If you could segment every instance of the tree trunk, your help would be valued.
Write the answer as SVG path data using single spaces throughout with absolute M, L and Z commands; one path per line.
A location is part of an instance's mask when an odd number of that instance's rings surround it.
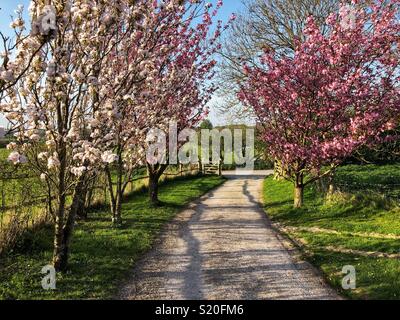
M 302 185 L 297 185 L 295 186 L 294 195 L 294 208 L 300 208 L 303 206 L 304 192 L 304 186 Z
M 120 225 L 122 222 L 122 196 L 118 193 L 116 193 L 115 196 L 110 198 L 110 205 L 112 217 L 112 223 L 115 225 Z
M 316 189 L 319 194 L 324 194 L 324 189 L 322 180 L 321 178 L 317 180 L 316 179 L 315 186 L 316 184 Z
M 70 249 L 70 244 L 73 232 L 76 217 L 81 204 L 80 204 L 85 183 L 84 182 L 84 177 L 82 176 L 79 181 L 75 189 L 71 206 L 69 212 L 69 213 L 64 225 L 64 219 L 59 219 L 58 215 L 57 217 L 55 227 L 55 239 L 54 243 L 53 264 L 57 272 L 58 271 L 65 271 L 67 268 Z
M 94 185 L 91 185 L 88 189 L 88 191 L 86 195 L 85 202 L 85 211 L 87 217 L 87 212 L 88 208 L 90 208 L 92 204 L 93 194 L 94 189 Z
M 63 227 L 63 223 L 60 218 L 59 216 L 56 217 L 55 228 L 54 238 L 53 259 L 53 265 L 56 271 L 61 271 L 65 270 L 67 263 L 68 258 L 65 255 L 64 238 Z
M 122 195 L 118 193 L 117 192 L 115 199 L 114 197 L 114 202 L 112 205 L 112 223 L 115 225 L 120 225 L 122 222 Z
M 63 231 L 66 212 L 66 190 L 65 185 L 66 163 L 66 149 L 65 144 L 61 143 L 60 149 L 58 154 L 60 163 L 60 169 L 58 175 L 58 179 L 57 196 L 58 200 L 56 216 L 55 222 L 55 226 L 53 256 L 53 264 L 56 271 L 64 271 L 67 265 L 68 257 L 65 250 L 64 231 Z
M 153 206 L 159 206 L 160 202 L 158 196 L 159 186 L 159 182 L 160 178 L 165 171 L 168 167 L 168 165 L 166 164 L 160 164 L 152 165 L 148 163 L 147 165 L 149 180 L 149 192 L 150 204 Z
M 76 187 L 76 190 L 80 190 L 80 194 L 77 194 L 78 198 L 78 205 L 76 215 L 78 219 L 85 220 L 87 219 L 88 213 L 87 211 L 90 205 L 90 199 L 92 195 L 93 187 L 94 176 L 95 175 L 91 174 L 84 173 L 80 178 Z M 86 162 L 85 165 L 87 165 Z
M 329 182 L 327 193 L 327 197 L 326 197 L 328 200 L 331 199 L 331 198 L 335 192 L 336 187 L 335 189 L 334 178 L 335 172 L 333 169 L 332 171 L 329 175 L 328 180 L 328 184 Z
M 330 183 L 328 189 L 328 196 L 332 196 L 333 195 L 335 191 L 335 187 L 333 183 Z
M 122 202 L 123 193 L 122 189 L 119 184 L 120 184 L 121 180 L 119 177 L 117 180 L 117 186 L 115 191 L 114 193 L 112 178 L 110 169 L 107 166 L 105 170 L 106 171 L 107 179 L 107 184 L 110 195 L 110 205 L 111 213 L 112 217 L 111 217 L 113 225 L 118 225 L 122 223 L 122 216 L 121 212 Z
M 77 217 L 82 220 L 86 220 L 87 218 L 87 214 L 86 199 L 88 191 L 88 186 L 84 186 L 86 187 L 82 188 L 82 193 L 79 197 L 78 202 Z
M 54 245 L 53 261 L 53 265 L 56 271 L 60 271 L 62 272 L 66 270 L 68 265 L 68 261 L 70 249 L 70 241 L 72 237 L 73 229 L 74 227 L 75 219 L 68 219 L 67 224 L 61 229 L 56 229 L 57 234 L 56 235 L 56 241 Z
M 156 206 L 158 206 L 160 203 L 158 196 L 159 184 L 159 175 L 157 174 L 150 174 L 149 177 L 149 193 L 150 201 L 151 205 Z

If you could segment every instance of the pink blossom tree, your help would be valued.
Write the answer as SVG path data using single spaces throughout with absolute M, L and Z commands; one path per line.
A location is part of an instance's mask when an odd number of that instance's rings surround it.
M 172 48 L 170 43 L 166 40 L 174 36 L 182 21 L 182 15 L 188 11 L 184 5 L 175 6 L 173 1 L 165 1 L 159 3 L 155 2 L 147 6 L 134 19 L 136 25 L 130 36 L 122 39 L 118 47 L 114 48 L 105 61 L 108 72 L 103 74 L 99 79 L 100 85 L 103 89 L 99 93 L 100 100 L 106 101 L 105 106 L 96 112 L 94 120 L 91 125 L 93 139 L 103 141 L 103 154 L 102 159 L 107 178 L 110 197 L 110 205 L 113 224 L 120 224 L 122 220 L 121 206 L 125 191 L 132 177 L 145 162 L 145 155 L 143 143 L 145 139 L 145 133 L 153 124 L 154 114 L 157 114 L 156 104 L 148 102 L 149 93 L 147 91 L 147 86 L 155 86 L 154 81 L 158 76 L 157 62 L 164 58 Z M 153 96 L 153 100 L 158 100 L 159 96 Z M 119 32 L 124 29 L 122 25 Z M 117 179 L 112 179 L 114 174 Z
M 146 83 L 146 105 L 153 106 L 155 111 L 150 117 L 153 126 L 167 132 L 171 121 L 176 122 L 178 133 L 186 128 L 194 126 L 202 120 L 207 113 L 206 105 L 216 88 L 212 82 L 216 63 L 214 56 L 220 47 L 218 41 L 223 31 L 228 27 L 229 23 L 223 26 L 222 21 L 218 21 L 212 33 L 211 29 L 214 18 L 223 4 L 222 1 L 218 1 L 215 8 L 209 3 L 202 1 L 196 1 L 189 9 L 188 13 L 179 12 L 177 21 L 181 21 L 174 33 L 164 38 L 165 54 L 161 54 L 155 65 L 156 76 L 150 81 Z M 149 178 L 149 192 L 151 205 L 159 205 L 158 192 L 159 179 L 168 167 L 170 160 L 167 153 L 164 162 L 147 163 Z M 200 14 L 201 20 L 197 19 Z M 233 14 L 231 21 L 235 18 Z
M 294 56 L 286 57 L 278 57 L 272 52 L 265 52 L 262 58 L 263 69 L 245 67 L 248 78 L 243 85 L 239 96 L 242 102 L 253 108 L 263 128 L 262 138 L 267 144 L 272 156 L 281 163 L 283 176 L 295 183 L 294 206 L 301 207 L 303 203 L 303 191 L 305 186 L 328 174 L 346 158 L 363 145 L 381 142 L 382 133 L 395 127 L 400 106 L 399 83 L 399 39 L 400 23 L 398 19 L 398 0 L 391 1 L 372 1 L 369 6 L 358 6 L 354 0 L 352 6 L 342 5 L 339 13 L 332 13 L 326 21 L 331 31 L 324 36 L 312 17 L 308 19 L 305 31 L 306 37 L 304 42 L 298 44 Z

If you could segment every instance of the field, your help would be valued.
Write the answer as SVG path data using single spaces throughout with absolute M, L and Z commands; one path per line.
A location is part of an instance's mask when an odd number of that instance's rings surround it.
M 52 229 L 46 228 L 28 233 L 21 240 L 13 252 L 2 258 L 0 265 L 0 299 L 76 299 L 111 298 L 122 281 L 127 278 L 132 267 L 140 256 L 151 247 L 155 237 L 166 222 L 170 220 L 189 202 L 222 183 L 224 178 L 210 176 L 206 177 L 177 178 L 163 183 L 160 190 L 160 199 L 165 204 L 158 208 L 150 208 L 146 194 L 142 192 L 133 193 L 123 205 L 124 223 L 121 228 L 110 228 L 109 211 L 105 208 L 91 213 L 88 221 L 79 223 L 75 231 L 72 246 L 69 272 L 57 277 L 57 291 L 44 291 L 41 287 L 41 268 L 49 263 L 52 253 Z
M 8 155 L 9 155 L 9 151 L 5 148 L 0 148 L 0 160 L 4 160 L 7 159 Z
M 42 183 L 35 173 L 29 169 L 28 165 L 22 164 L 15 166 L 6 160 L 9 153 L 8 149 L 0 148 L 0 254 L 9 247 L 12 247 L 15 241 L 25 229 L 35 227 L 40 224 L 51 219 L 50 215 L 47 211 L 46 202 L 47 195 Z M 106 178 L 104 174 L 100 174 L 94 182 L 90 199 L 88 202 L 88 207 L 95 207 L 110 203 L 110 198 Z M 139 168 L 126 188 L 126 195 L 136 191 L 142 190 L 147 187 L 148 183 L 146 168 Z M 189 174 L 190 175 L 198 172 L 192 167 L 184 167 L 182 172 L 178 166 L 170 166 L 165 173 L 160 179 L 160 182 L 172 178 Z M 116 183 L 116 174 L 112 173 L 113 182 Z M 67 202 L 71 201 L 70 193 L 67 195 Z
M 341 168 L 337 171 L 335 183 L 344 191 L 351 191 L 349 190 L 358 191 L 367 190 L 370 192 L 380 194 L 390 199 L 396 200 L 400 200 L 400 164 L 396 164 L 392 165 L 349 165 Z
M 369 165 L 367 166 L 348 166 L 340 168 L 337 173 L 336 183 L 344 188 L 339 191 L 328 201 L 320 196 L 313 186 L 306 189 L 305 196 L 305 206 L 301 209 L 293 209 L 292 204 L 293 186 L 285 181 L 275 181 L 271 176 L 265 180 L 264 189 L 264 197 L 265 209 L 268 215 L 277 225 L 284 232 L 301 248 L 305 256 L 325 274 L 327 280 L 344 295 L 350 298 L 389 299 L 400 299 L 400 211 L 398 198 L 400 177 L 400 165 L 393 165 L 381 166 Z M 356 270 L 356 290 L 343 290 L 340 285 L 343 277 L 342 268 L 346 265 L 353 265 Z M 386 189 L 382 190 L 381 185 L 386 185 Z

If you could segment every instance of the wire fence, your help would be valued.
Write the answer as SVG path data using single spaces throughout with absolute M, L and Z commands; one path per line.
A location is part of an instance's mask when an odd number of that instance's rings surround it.
M 360 192 L 371 194 L 377 194 L 385 197 L 392 200 L 400 202 L 400 184 L 381 184 L 354 182 L 345 182 L 339 181 L 341 182 L 335 182 L 335 187 L 339 190 L 343 192 L 349 193 Z
M 40 204 L 44 202 L 48 199 L 48 196 L 44 190 L 37 176 L 30 174 L 23 174 L 16 169 L 14 175 L 11 173 L 5 173 L 0 171 L 0 209 L 3 211 L 11 210 L 21 205 L 28 206 L 32 206 Z M 187 175 L 190 174 L 195 174 L 199 172 L 198 166 L 191 165 L 189 166 L 170 166 L 164 174 L 162 175 L 161 180 L 168 178 Z M 134 175 L 129 181 L 127 191 L 132 192 L 146 184 L 139 183 L 149 179 L 149 175 L 143 174 L 147 169 L 144 167 L 137 169 L 138 174 Z M 106 178 L 104 174 L 100 174 L 94 179 L 96 183 L 91 186 L 91 189 L 99 193 L 98 198 L 103 199 L 108 199 L 108 190 Z
M 11 247 L 22 233 L 28 228 L 34 228 L 44 223 L 51 221 L 52 218 L 48 211 L 48 201 L 49 197 L 40 179 L 31 173 L 27 172 L 24 167 L 17 167 L 12 171 L 10 167 L 2 166 L 0 161 L 0 254 L 5 247 Z M 88 208 L 96 206 L 108 204 L 110 198 L 106 174 L 102 173 L 93 179 L 87 194 L 86 204 Z M 170 166 L 161 177 L 160 182 L 164 180 L 182 176 L 194 175 L 199 173 L 199 167 L 195 165 L 181 166 Z M 127 195 L 144 188 L 148 185 L 148 176 L 144 167 L 137 170 L 137 174 L 130 179 L 126 191 Z M 50 195 L 51 200 L 55 200 L 54 196 Z M 72 195 L 67 195 L 70 199 Z

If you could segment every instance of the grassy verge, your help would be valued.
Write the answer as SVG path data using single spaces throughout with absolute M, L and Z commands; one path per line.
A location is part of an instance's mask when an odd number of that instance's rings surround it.
M 357 190 L 364 191 L 366 190 L 373 191 L 383 194 L 388 198 L 396 200 L 400 200 L 400 164 L 380 165 L 368 164 L 370 165 L 350 165 L 344 166 L 338 169 L 335 179 L 336 185 L 343 185 L 343 189 L 353 191 Z
M 46 209 L 46 191 L 42 182 L 36 174 L 32 172 L 28 165 L 23 165 L 15 166 L 6 160 L 2 161 L 2 157 L 8 150 L 4 149 L 0 149 L 0 251 L 0 255 L 6 250 L 13 246 L 16 239 L 29 228 L 35 228 L 42 225 L 44 222 L 49 221 L 49 216 Z M 96 178 L 95 184 L 92 188 L 90 207 L 99 207 L 109 203 L 110 199 L 109 192 L 107 186 L 108 184 L 104 172 Z M 142 190 L 148 187 L 148 180 L 146 168 L 140 168 L 132 178 L 125 191 L 125 195 Z M 169 166 L 168 168 L 160 178 L 160 184 L 164 181 L 198 173 L 191 167 L 183 168 L 182 172 L 178 166 Z M 72 189 L 67 193 L 67 203 L 70 205 Z M 112 177 L 115 191 L 117 178 L 114 171 Z
M 120 284 L 127 276 L 132 267 L 141 255 L 152 246 L 153 241 L 164 224 L 173 218 L 186 204 L 202 195 L 209 190 L 221 184 L 224 180 L 219 177 L 207 176 L 172 180 L 164 183 L 160 189 L 160 199 L 165 204 L 158 208 L 150 208 L 146 193 L 135 193 L 123 204 L 124 224 L 121 228 L 115 229 L 110 227 L 110 217 L 107 209 L 103 209 L 93 213 L 88 221 L 80 223 L 76 228 L 73 240 L 70 261 L 70 270 L 64 274 L 57 275 L 57 289 L 53 291 L 44 291 L 41 287 L 41 280 L 43 276 L 39 271 L 51 260 L 52 248 L 52 230 L 46 228 L 35 232 L 25 238 L 13 252 L 0 259 L 0 299 L 90 299 L 111 298 Z
M 293 194 L 293 188 L 290 183 L 283 181 L 275 181 L 269 176 L 264 183 L 264 196 L 265 210 L 272 220 L 279 223 L 287 235 L 302 245 L 306 257 L 315 265 L 321 269 L 326 276 L 327 280 L 347 297 L 357 299 L 400 299 L 400 258 L 388 258 L 387 255 L 398 255 L 400 251 L 400 210 L 397 206 L 387 202 L 379 196 L 367 193 L 338 194 L 329 202 L 324 201 L 311 186 L 305 193 L 305 206 L 301 209 L 292 208 Z M 340 285 L 344 274 L 340 273 L 344 265 L 353 265 L 356 270 L 357 281 L 355 290 L 343 290 Z M 346 168 L 341 168 L 341 179 L 344 179 Z M 363 174 L 368 175 L 368 168 Z M 356 175 L 350 175 L 354 180 Z M 350 168 L 352 172 L 356 168 Z

